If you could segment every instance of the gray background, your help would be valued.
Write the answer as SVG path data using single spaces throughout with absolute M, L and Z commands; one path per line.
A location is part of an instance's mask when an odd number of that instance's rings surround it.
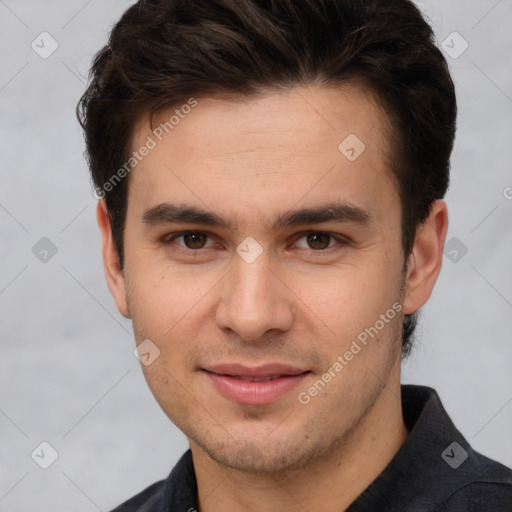
M 132 353 L 134 345 L 129 322 L 119 316 L 105 283 L 100 255 L 100 238 L 95 221 L 94 201 L 83 156 L 84 144 L 73 110 L 84 86 L 92 55 L 106 42 L 107 32 L 131 1 L 0 0 L 0 37 L 2 56 L 0 71 L 0 233 L 0 342 L 0 511 L 106 511 L 154 481 L 164 477 L 187 446 L 186 439 L 162 413 L 147 388 L 138 363 Z M 460 112 L 458 136 L 452 162 L 452 184 L 447 199 L 450 210 L 449 240 L 456 237 L 469 251 L 455 262 L 445 257 L 442 273 L 429 304 L 424 309 L 416 348 L 404 367 L 403 381 L 435 387 L 458 428 L 478 450 L 512 467 L 512 329 L 511 228 L 512 198 L 512 114 L 512 2 L 508 0 L 440 0 L 420 2 L 434 27 L 440 46 L 446 37 L 452 53 L 462 50 L 462 41 L 451 33 L 457 31 L 470 46 L 458 59 L 448 56 L 457 88 Z M 46 470 L 39 467 L 30 455 L 45 440 L 56 449 L 60 457 Z M 48 59 L 41 58 L 30 45 L 45 30 L 60 44 Z M 47 236 L 59 251 L 45 263 L 33 254 L 32 247 Z M 48 461 L 49 452 L 39 451 L 39 461 Z

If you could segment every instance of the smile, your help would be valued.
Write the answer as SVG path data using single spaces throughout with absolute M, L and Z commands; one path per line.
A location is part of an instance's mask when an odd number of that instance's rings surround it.
M 226 398 L 242 405 L 262 406 L 275 402 L 296 387 L 310 372 L 283 365 L 267 365 L 256 368 L 250 368 L 237 365 L 220 365 L 203 370 L 216 391 Z

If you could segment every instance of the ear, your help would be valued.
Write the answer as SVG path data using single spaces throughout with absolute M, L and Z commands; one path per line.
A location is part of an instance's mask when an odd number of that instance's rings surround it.
M 412 251 L 408 259 L 405 285 L 404 314 L 413 314 L 426 303 L 430 296 L 441 269 L 443 256 L 443 249 L 448 227 L 448 215 L 446 203 L 442 200 L 438 200 L 433 203 L 428 218 L 418 227 Z
M 125 278 L 120 264 L 119 255 L 113 238 L 110 220 L 106 206 L 105 199 L 98 200 L 97 211 L 97 220 L 102 236 L 102 253 L 106 280 L 109 288 L 115 300 L 118 309 L 121 314 L 127 318 L 130 318 L 127 301 Z

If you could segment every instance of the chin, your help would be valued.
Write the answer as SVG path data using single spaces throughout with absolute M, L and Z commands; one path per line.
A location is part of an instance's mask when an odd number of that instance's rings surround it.
M 292 444 L 288 435 L 286 440 L 275 439 L 274 442 L 269 442 L 269 436 L 259 439 L 242 439 L 236 440 L 230 437 L 218 443 L 212 442 L 211 438 L 207 441 L 195 438 L 194 442 L 212 459 L 218 464 L 230 469 L 254 473 L 275 474 L 281 474 L 307 466 L 329 451 L 329 446 L 321 446 L 321 442 L 312 442 L 311 435 L 306 443 L 306 436 L 297 437 L 297 442 Z

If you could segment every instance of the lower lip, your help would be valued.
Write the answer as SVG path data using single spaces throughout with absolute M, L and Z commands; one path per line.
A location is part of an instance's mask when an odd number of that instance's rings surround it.
M 221 375 L 205 371 L 206 375 L 210 378 L 213 384 L 220 393 L 229 399 L 243 405 L 264 405 L 272 403 L 289 392 L 299 384 L 306 376 L 310 372 L 306 372 L 296 375 L 284 376 L 268 381 L 262 382 L 246 381 L 227 375 Z

